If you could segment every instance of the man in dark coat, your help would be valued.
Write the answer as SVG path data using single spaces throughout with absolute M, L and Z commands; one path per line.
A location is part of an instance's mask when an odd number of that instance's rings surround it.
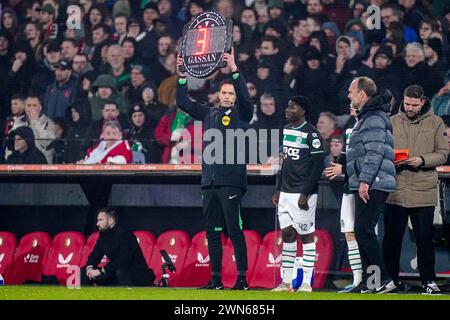
M 15 151 L 8 157 L 6 163 L 11 164 L 47 164 L 47 161 L 43 153 L 36 148 L 34 139 L 35 139 L 32 129 L 26 126 L 22 126 L 14 130 L 13 135 L 15 139 L 14 146 Z
M 87 285 L 94 284 L 106 286 L 114 285 L 123 286 L 149 286 L 153 284 L 155 277 L 153 270 L 148 267 L 136 237 L 133 233 L 118 226 L 118 213 L 114 208 L 108 207 L 98 210 L 97 224 L 100 234 L 92 252 L 89 256 L 86 267 L 81 270 L 81 285 Z M 97 267 L 105 255 L 110 261 L 102 268 Z

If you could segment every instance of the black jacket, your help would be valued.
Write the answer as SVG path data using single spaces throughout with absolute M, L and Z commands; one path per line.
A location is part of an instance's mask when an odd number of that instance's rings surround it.
M 6 163 L 9 164 L 47 164 L 47 161 L 44 155 L 41 151 L 36 148 L 34 139 L 35 139 L 32 129 L 26 126 L 22 126 L 14 130 L 11 134 L 13 137 L 17 135 L 23 138 L 27 142 L 28 148 L 24 153 L 22 153 L 15 151 L 7 158 Z
M 104 255 L 111 261 L 104 266 L 105 273 L 108 275 L 114 275 L 116 271 L 120 269 L 145 270 L 149 270 L 142 252 L 135 235 L 131 231 L 127 231 L 117 226 L 101 233 L 88 259 L 87 265 L 95 267 L 100 263 Z
M 234 164 L 226 164 L 226 155 L 228 151 L 226 141 L 226 130 L 230 128 L 231 130 L 248 128 L 248 124 L 252 118 L 253 114 L 253 105 L 247 90 L 246 83 L 243 75 L 236 71 L 232 76 L 235 87 L 237 97 L 235 106 L 230 108 L 220 107 L 216 107 L 210 108 L 190 99 L 188 95 L 187 83 L 183 84 L 177 83 L 176 101 L 179 108 L 191 115 L 194 119 L 203 121 L 203 126 L 206 135 L 207 129 L 217 129 L 222 133 L 223 141 L 223 154 L 222 161 L 222 165 L 217 163 L 217 157 L 215 163 L 211 164 L 205 163 L 205 156 L 202 157 L 202 188 L 213 185 L 220 186 L 232 186 L 241 188 L 245 190 L 247 185 L 247 181 L 246 164 L 237 164 L 238 154 L 238 147 L 235 138 L 234 145 Z M 205 150 L 211 142 L 211 141 L 204 141 Z M 239 147 L 245 148 L 245 144 Z

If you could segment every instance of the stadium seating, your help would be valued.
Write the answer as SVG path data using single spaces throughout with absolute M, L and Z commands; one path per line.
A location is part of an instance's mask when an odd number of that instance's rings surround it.
M 177 286 L 182 287 L 200 287 L 205 285 L 211 278 L 211 266 L 206 236 L 206 232 L 203 231 L 196 234 L 192 239 L 191 243 L 183 268 L 183 273 L 178 277 Z M 222 244 L 226 245 L 226 239 L 222 232 Z
M 97 241 L 99 236 L 99 232 L 93 232 L 89 237 L 84 248 L 80 265 L 82 267 L 86 266 L 89 256 L 93 250 L 94 247 Z M 102 267 L 108 263 L 109 261 L 108 257 L 104 256 L 101 261 L 98 265 L 98 267 Z
M 166 250 L 176 268 L 176 273 L 167 272 L 170 276 L 169 281 L 169 286 L 174 287 L 178 280 L 179 275 L 183 273 L 183 266 L 191 241 L 189 235 L 185 231 L 179 230 L 163 232 L 158 238 L 153 253 L 151 261 L 151 265 L 156 277 L 156 284 L 162 275 L 162 269 L 161 267 L 164 261 L 160 253 L 160 250 Z
M 0 274 L 3 274 L 5 271 L 7 266 L 10 264 L 14 257 L 15 252 L 17 245 L 17 239 L 15 235 L 13 233 L 9 232 L 0 232 Z
M 252 277 L 250 278 L 249 285 L 252 288 L 274 288 L 277 284 L 281 282 L 280 270 L 281 264 L 282 245 L 281 232 L 279 231 L 273 231 L 266 234 L 263 239 L 259 254 Z
M 33 232 L 22 237 L 18 247 L 13 261 L 7 267 L 4 277 L 7 284 L 22 284 L 28 281 L 36 282 L 40 282 L 42 278 L 42 273 L 48 250 L 51 244 L 51 238 L 49 234 L 45 232 Z
M 67 268 L 72 265 L 75 266 L 80 266 L 83 248 L 86 242 L 84 235 L 79 232 L 62 232 L 56 235 L 54 238 L 45 263 L 43 274 L 56 276 L 61 284 L 66 284 L 66 280 L 71 275 L 67 272 Z
M 228 239 L 226 246 L 224 247 L 222 265 L 222 280 L 224 287 L 228 288 L 233 287 L 237 279 L 237 270 L 235 261 L 234 250 L 231 240 L 232 239 Z M 247 262 L 248 266 L 247 275 L 247 282 L 251 278 L 256 262 L 258 255 L 261 243 L 261 238 L 259 234 L 255 231 L 251 230 L 244 230 L 244 234 L 247 246 Z
M 134 233 L 137 239 L 145 259 L 148 266 L 150 267 L 151 263 L 151 259 L 153 254 L 154 248 L 156 242 L 156 238 L 155 237 L 151 232 L 143 230 L 138 230 L 140 231 L 134 231 Z

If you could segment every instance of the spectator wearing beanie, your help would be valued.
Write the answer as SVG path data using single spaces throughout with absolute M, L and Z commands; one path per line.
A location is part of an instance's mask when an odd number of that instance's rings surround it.
M 438 38 L 430 38 L 425 40 L 423 46 L 425 54 L 425 58 L 429 66 L 433 69 L 438 73 L 439 73 L 442 78 L 444 78 L 449 68 L 449 64 L 443 56 L 442 53 L 442 41 Z
M 140 103 L 135 105 L 130 108 L 130 128 L 125 131 L 125 136 L 131 146 L 132 151 L 142 153 L 144 157 L 144 163 L 159 163 L 161 160 L 161 149 L 154 139 L 154 128 L 151 127 L 149 118 L 146 109 Z
M 34 92 L 39 95 L 40 98 L 43 99 L 48 86 L 52 84 L 55 79 L 54 66 L 58 63 L 61 58 L 60 47 L 59 43 L 55 41 L 48 43 L 46 48 L 46 52 L 43 59 L 37 67 L 37 70 L 33 76 L 31 84 L 31 87 Z
M 313 124 L 317 122 L 320 113 L 326 111 L 333 111 L 332 97 L 333 91 L 329 77 L 329 73 L 325 69 L 322 64 L 322 57 L 319 51 L 314 47 L 308 47 L 304 52 L 302 59 L 303 61 L 303 66 L 298 71 L 294 91 L 306 97 L 310 100 L 312 105 L 310 111 L 306 114 L 307 121 Z

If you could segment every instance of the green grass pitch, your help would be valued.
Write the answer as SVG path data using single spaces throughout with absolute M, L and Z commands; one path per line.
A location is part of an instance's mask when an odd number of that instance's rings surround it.
M 430 296 L 415 294 L 386 294 L 382 295 L 368 294 L 338 294 L 334 292 L 326 291 L 319 291 L 311 293 L 280 293 L 257 289 L 246 291 L 233 291 L 229 290 L 215 291 L 179 288 L 91 288 L 71 289 L 59 286 L 2 286 L 0 289 L 0 300 L 450 300 L 450 295 Z

